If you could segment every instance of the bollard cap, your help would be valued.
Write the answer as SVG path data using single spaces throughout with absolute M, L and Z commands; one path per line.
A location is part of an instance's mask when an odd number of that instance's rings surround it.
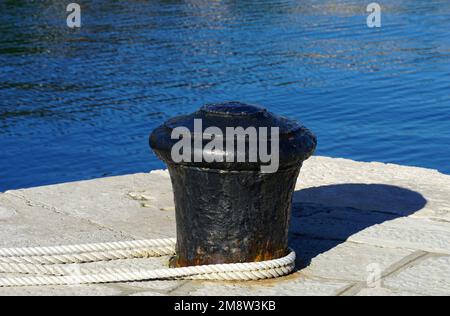
M 160 159 L 169 164 L 173 164 L 210 169 L 244 171 L 260 171 L 262 166 L 270 165 L 266 158 L 277 155 L 279 170 L 297 167 L 314 153 L 317 145 L 317 139 L 309 130 L 295 121 L 274 114 L 261 107 L 237 102 L 226 102 L 228 103 L 210 104 L 204 106 L 194 113 L 172 118 L 154 130 L 150 137 L 150 145 Z M 171 151 L 175 148 L 175 153 L 184 154 L 185 159 L 175 158 Z M 183 147 L 180 141 L 184 137 L 183 144 L 190 144 L 190 148 Z M 278 145 L 278 151 L 274 145 L 276 141 Z M 278 138 L 275 132 L 278 127 Z

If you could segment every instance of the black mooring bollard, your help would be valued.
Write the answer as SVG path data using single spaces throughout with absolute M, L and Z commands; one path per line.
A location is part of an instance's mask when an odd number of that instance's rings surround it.
M 181 267 L 195 265 L 262 261 L 282 257 L 288 253 L 288 231 L 291 213 L 292 197 L 295 185 L 302 163 L 312 155 L 316 147 L 316 138 L 311 132 L 294 121 L 274 115 L 265 109 L 235 102 L 221 104 L 209 105 L 192 114 L 171 119 L 154 131 L 150 138 L 150 144 L 160 159 L 167 163 L 171 177 L 175 198 L 177 234 L 176 257 L 171 261 L 172 266 Z M 180 135 L 184 136 L 184 148 L 180 142 Z M 181 162 L 179 156 L 185 157 Z M 267 157 L 273 158 L 269 163 Z

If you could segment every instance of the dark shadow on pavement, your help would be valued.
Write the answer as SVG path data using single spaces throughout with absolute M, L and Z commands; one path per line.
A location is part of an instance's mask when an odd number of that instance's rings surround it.
M 401 217 L 406 217 L 424 208 L 427 203 L 426 199 L 419 193 L 411 190 L 395 186 L 380 184 L 338 184 L 304 189 L 294 193 L 293 213 L 290 231 L 290 246 L 297 252 L 297 268 L 301 269 L 308 266 L 313 258 L 332 249 L 345 241 L 353 235 L 372 226 Z

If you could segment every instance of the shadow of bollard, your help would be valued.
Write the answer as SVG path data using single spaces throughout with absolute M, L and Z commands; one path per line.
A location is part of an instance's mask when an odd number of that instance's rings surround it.
M 406 217 L 413 214 L 426 206 L 427 201 L 420 193 L 400 187 L 382 184 L 340 184 L 303 189 L 294 193 L 292 221 L 289 234 L 291 247 L 296 251 L 298 257 L 297 268 L 301 269 L 308 266 L 313 258 L 332 249 L 345 241 L 351 236 L 372 226 L 396 219 L 400 217 Z M 301 242 L 303 239 L 316 240 L 321 242 Z

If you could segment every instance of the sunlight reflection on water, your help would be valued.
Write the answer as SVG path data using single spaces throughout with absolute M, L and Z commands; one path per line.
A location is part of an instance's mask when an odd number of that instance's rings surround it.
M 205 103 L 234 100 L 261 104 L 278 113 L 298 119 L 313 130 L 319 137 L 318 154 L 360 160 L 390 162 L 434 168 L 449 173 L 450 139 L 450 33 L 450 2 L 445 0 L 417 1 L 397 1 L 383 6 L 383 25 L 381 29 L 368 29 L 365 23 L 367 1 L 352 0 L 338 1 L 311 0 L 243 1 L 81 1 L 83 22 L 81 30 L 69 30 L 65 24 L 65 4 L 58 0 L 25 1 L 3 1 L 0 5 L 0 146 L 0 190 L 144 171 L 164 167 L 148 149 L 147 138 L 150 131 L 168 117 L 193 111 Z

